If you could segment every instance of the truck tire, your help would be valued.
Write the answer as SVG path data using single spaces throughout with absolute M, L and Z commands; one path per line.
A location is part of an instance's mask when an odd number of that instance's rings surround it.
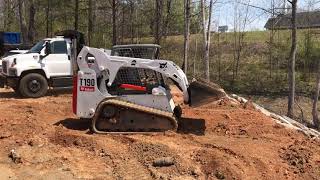
M 19 90 L 22 96 L 28 98 L 36 98 L 44 96 L 47 92 L 48 88 L 48 83 L 45 77 L 40 74 L 36 73 L 32 73 L 25 75 L 20 81 L 19 86 Z

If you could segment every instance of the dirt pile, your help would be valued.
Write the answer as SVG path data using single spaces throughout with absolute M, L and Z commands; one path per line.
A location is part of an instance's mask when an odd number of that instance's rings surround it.
M 79 178 L 88 179 L 320 179 L 320 141 L 309 139 L 299 132 L 285 128 L 252 108 L 249 104 L 245 105 L 224 99 L 196 108 L 191 108 L 182 104 L 181 94 L 176 90 L 172 91 L 176 101 L 182 105 L 184 122 L 187 128 L 180 131 L 147 135 L 100 135 L 88 133 L 89 122 L 77 119 L 71 112 L 71 92 L 62 92 L 37 99 L 17 99 L 11 90 L 0 90 L 0 177 L 7 179 L 75 179 Z M 171 158 L 172 164 L 167 166 L 154 166 L 154 162 L 164 158 Z M 15 163 L 9 155 L 12 150 L 20 157 L 21 163 Z
M 291 169 L 293 170 L 295 174 L 307 174 L 311 176 L 308 178 L 320 178 L 317 176 L 313 176 L 314 172 L 312 171 L 319 171 L 319 169 L 315 169 L 312 167 L 319 165 L 320 162 L 318 160 L 314 165 L 314 161 L 310 158 L 314 157 L 313 153 L 315 153 L 311 150 L 306 148 L 308 143 L 312 143 L 313 142 L 303 141 L 295 141 L 295 142 L 286 147 L 281 148 L 280 151 L 280 156 L 283 160 L 289 164 Z

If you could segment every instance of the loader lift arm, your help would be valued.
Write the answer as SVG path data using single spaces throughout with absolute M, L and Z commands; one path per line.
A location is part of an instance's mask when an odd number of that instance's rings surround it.
M 77 63 L 80 69 L 90 68 L 87 62 L 89 56 L 93 56 L 95 59 L 95 64 L 93 69 L 95 70 L 96 74 L 101 74 L 102 71 L 108 72 L 108 81 L 107 86 L 110 87 L 114 83 L 117 73 L 121 67 L 128 67 L 150 69 L 160 73 L 166 77 L 174 81 L 176 85 L 178 85 L 179 89 L 182 90 L 185 104 L 190 102 L 190 98 L 188 90 L 189 84 L 186 76 L 182 70 L 176 64 L 171 61 L 163 60 L 155 60 L 134 58 L 114 56 L 110 56 L 105 53 L 99 49 L 90 47 L 84 46 L 80 52 L 77 58 Z

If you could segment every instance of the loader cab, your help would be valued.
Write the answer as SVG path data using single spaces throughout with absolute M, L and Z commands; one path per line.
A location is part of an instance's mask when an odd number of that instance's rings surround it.
M 118 72 L 115 80 L 112 86 L 108 88 L 108 92 L 113 95 L 126 95 L 141 94 L 145 94 L 146 92 L 138 90 L 133 90 L 129 88 L 121 87 L 121 85 L 126 84 L 132 84 L 139 87 L 149 87 L 146 90 L 148 94 L 151 94 L 152 87 L 158 87 L 160 86 L 168 88 L 165 84 L 164 77 L 159 73 L 153 70 L 149 69 L 130 67 L 121 67 Z M 155 44 L 131 44 L 127 45 L 119 45 L 113 46 L 111 52 L 111 56 L 117 56 L 137 58 L 155 60 L 159 59 L 160 53 L 160 46 Z
M 128 45 L 119 45 L 113 46 L 111 52 L 111 56 L 134 57 L 132 58 L 134 58 L 153 59 L 151 60 L 159 59 L 160 53 L 160 46 L 155 44 L 130 44 Z

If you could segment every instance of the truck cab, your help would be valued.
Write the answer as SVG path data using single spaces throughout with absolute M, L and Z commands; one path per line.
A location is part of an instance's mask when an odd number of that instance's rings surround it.
M 70 58 L 71 56 L 71 40 L 74 36 L 67 35 L 61 36 L 60 35 L 53 38 L 47 38 L 40 41 L 36 44 L 27 52 L 25 54 L 21 54 L 9 56 L 2 59 L 2 71 L 1 76 L 2 86 L 6 85 L 14 89 L 16 93 L 20 94 L 24 97 L 28 97 L 37 98 L 45 95 L 49 87 L 58 88 L 72 87 L 72 70 Z

